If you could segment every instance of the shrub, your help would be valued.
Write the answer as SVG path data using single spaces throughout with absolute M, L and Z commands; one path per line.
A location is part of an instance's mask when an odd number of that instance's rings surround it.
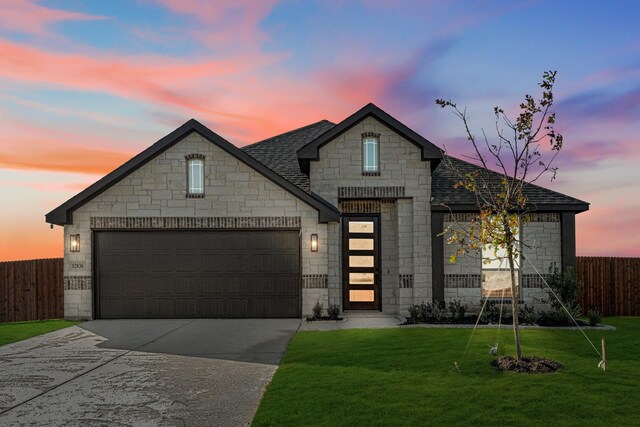
M 449 303 L 449 310 L 451 318 L 452 323 L 460 323 L 464 318 L 466 312 L 468 308 L 468 305 L 462 305 L 460 300 L 455 300 Z
M 420 305 L 412 305 L 408 307 L 409 318 L 409 322 L 412 323 L 418 323 L 421 319 L 420 313 L 421 315 Z
M 420 321 L 424 322 L 428 322 L 433 316 L 433 305 L 432 303 L 428 303 L 422 302 L 419 307 L 420 313 L 419 312 Z
M 549 266 L 549 272 L 546 278 L 546 280 L 549 286 L 566 307 L 577 304 L 579 292 L 579 285 L 577 281 L 575 273 L 573 269 L 569 269 L 562 273 L 555 264 Z M 552 292 L 548 291 L 549 301 L 553 308 L 558 309 L 562 309 L 561 305 L 554 296 Z
M 497 323 L 500 319 L 500 310 L 495 300 L 488 300 L 481 317 L 480 321 L 484 323 Z M 484 301 L 481 300 L 481 304 L 484 304 Z
M 438 323 L 442 323 L 446 318 L 447 313 L 445 309 L 445 306 L 443 302 L 435 301 L 432 305 L 432 315 L 434 320 Z
M 567 304 L 566 307 L 567 311 L 561 306 L 554 307 L 550 310 L 541 313 L 539 324 L 546 326 L 573 326 L 575 324 L 573 319 L 577 319 L 581 314 L 581 310 L 578 304 Z
M 328 316 L 333 320 L 337 320 L 339 318 L 340 312 L 340 306 L 336 304 L 337 305 L 329 305 L 327 312 Z
M 533 325 L 539 322 L 541 316 L 539 312 L 535 311 L 534 307 L 526 305 L 520 307 L 519 312 L 519 318 L 522 323 L 530 324 Z
M 590 309 L 587 315 L 590 327 L 591 326 L 596 326 L 600 324 L 601 322 L 601 313 L 596 309 Z
M 312 309 L 313 319 L 320 319 L 322 316 L 323 309 L 323 305 L 317 301 L 315 305 L 314 305 Z

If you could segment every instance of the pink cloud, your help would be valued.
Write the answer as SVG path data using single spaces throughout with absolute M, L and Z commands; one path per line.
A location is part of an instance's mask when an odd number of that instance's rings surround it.
M 640 228 L 640 218 L 637 214 L 638 208 L 621 202 L 615 206 L 592 206 L 590 211 L 576 215 L 577 243 L 577 254 L 585 256 L 640 256 L 640 243 L 637 238 L 637 232 Z
M 233 50 L 238 48 L 238 44 L 256 51 L 268 37 L 260 28 L 260 24 L 278 2 L 278 0 L 266 0 L 247 2 L 239 2 L 235 0 L 219 0 L 214 2 L 206 0 L 157 0 L 160 4 L 174 13 L 185 15 L 191 17 L 202 25 L 191 31 L 195 38 L 219 51 Z
M 226 76 L 237 76 L 242 73 L 263 66 L 276 60 L 277 56 L 271 55 L 235 57 L 231 59 L 188 61 L 156 56 L 136 57 L 101 55 L 61 54 L 0 40 L 0 76 L 20 81 L 42 84 L 46 86 L 54 86 L 113 94 L 123 97 L 195 111 L 209 117 L 216 117 L 233 120 L 245 120 L 253 118 L 244 114 L 227 113 L 231 109 L 217 110 L 210 107 L 212 95 L 202 92 L 202 82 Z
M 0 27 L 7 30 L 39 35 L 45 35 L 49 34 L 49 28 L 56 23 L 64 21 L 81 21 L 107 19 L 104 17 L 81 13 L 49 8 L 39 5 L 32 1 L 26 0 L 5 0 L 0 3 Z
M 108 148 L 111 144 L 110 138 L 98 135 L 91 135 L 50 129 L 18 120 L 11 120 L 5 116 L 0 121 L 0 168 L 16 170 L 41 170 L 90 174 L 106 174 L 136 154 L 116 150 Z

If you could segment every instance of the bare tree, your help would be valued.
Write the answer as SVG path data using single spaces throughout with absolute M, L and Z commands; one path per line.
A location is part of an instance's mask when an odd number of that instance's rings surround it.
M 469 160 L 481 167 L 470 169 L 462 168 L 448 157 L 444 156 L 443 164 L 454 176 L 456 181 L 454 188 L 463 188 L 474 194 L 479 212 L 467 226 L 450 226 L 442 233 L 447 235 L 447 244 L 457 244 L 456 255 L 481 252 L 483 248 L 492 247 L 496 258 L 502 258 L 498 251 L 505 252 L 509 267 L 511 285 L 513 328 L 518 361 L 522 359 L 518 317 L 518 289 L 516 275 L 516 264 L 523 243 L 519 237 L 520 226 L 530 221 L 530 213 L 536 209 L 527 199 L 527 187 L 548 172 L 554 180 L 557 170 L 553 163 L 563 145 L 563 136 L 554 129 L 556 115 L 551 109 L 554 103 L 553 88 L 557 71 L 547 71 L 539 85 L 542 90 L 542 98 L 537 101 L 529 94 L 519 106 L 520 112 L 515 121 L 511 120 L 502 108 L 495 107 L 495 137 L 490 140 L 483 128 L 479 138 L 471 131 L 466 108 L 461 109 L 450 100 L 437 99 L 435 103 L 444 108 L 450 108 L 463 123 L 467 139 L 471 143 L 473 150 Z M 455 255 L 450 262 L 455 262 Z

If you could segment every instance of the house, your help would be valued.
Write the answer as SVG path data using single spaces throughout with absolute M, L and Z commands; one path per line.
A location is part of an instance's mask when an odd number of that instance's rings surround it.
M 310 313 L 314 304 L 338 305 L 344 310 L 379 310 L 403 315 L 409 305 L 432 300 L 476 303 L 494 291 L 485 285 L 505 272 L 483 265 L 479 257 L 462 256 L 452 265 L 447 260 L 454 250 L 437 234 L 450 223 L 467 221 L 475 208 L 473 195 L 453 186 L 453 179 L 441 163 L 444 154 L 435 145 L 371 103 L 336 125 L 324 120 L 239 149 L 194 119 L 189 121 L 45 216 L 47 223 L 64 226 L 64 278 L 65 318 L 299 317 Z M 535 267 L 546 272 L 551 263 L 566 268 L 575 266 L 575 214 L 588 210 L 588 203 L 540 187 L 528 186 L 528 197 L 537 210 L 521 232 L 530 244 L 522 250 Z M 545 295 L 539 278 L 529 264 L 523 264 L 519 273 L 521 300 L 533 304 Z M 462 169 L 477 167 L 453 158 Z

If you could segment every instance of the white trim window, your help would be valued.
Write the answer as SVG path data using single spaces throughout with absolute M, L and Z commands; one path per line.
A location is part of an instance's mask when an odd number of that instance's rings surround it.
M 482 297 L 497 298 L 512 298 L 510 267 L 506 248 L 497 248 L 488 244 L 482 251 Z M 518 255 L 514 260 L 516 284 L 516 296 L 519 296 L 520 290 L 520 260 Z M 515 237 L 519 240 L 519 232 Z
M 365 136 L 362 143 L 363 161 L 363 173 L 368 174 L 372 174 L 379 173 L 379 141 L 377 137 L 373 136 Z
M 204 160 L 200 158 L 193 158 L 188 160 L 187 165 L 188 184 L 187 195 L 192 196 L 204 196 Z

